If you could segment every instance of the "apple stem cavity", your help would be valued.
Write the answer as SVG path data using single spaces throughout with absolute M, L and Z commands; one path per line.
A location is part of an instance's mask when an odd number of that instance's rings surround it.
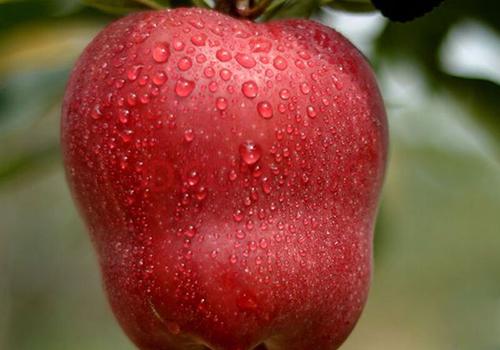
M 270 4 L 271 4 L 272 0 L 262 0 L 258 1 L 250 0 L 217 0 L 215 8 L 218 11 L 240 19 L 254 20 L 261 16 L 266 10 Z

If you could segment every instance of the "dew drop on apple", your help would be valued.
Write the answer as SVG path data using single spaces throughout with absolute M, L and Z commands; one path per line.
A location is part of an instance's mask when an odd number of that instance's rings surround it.
M 253 81 L 248 81 L 242 84 L 242 91 L 245 96 L 249 98 L 254 98 L 257 96 L 258 92 L 258 88 L 257 84 Z
M 233 220 L 236 222 L 241 222 L 243 218 L 243 214 L 242 210 L 238 209 L 233 213 Z
M 184 132 L 184 138 L 187 143 L 191 143 L 194 140 L 195 134 L 193 130 L 194 129 L 186 129 Z
M 204 73 L 205 77 L 210 78 L 214 77 L 215 73 L 215 70 L 211 67 L 207 67 L 204 69 Z
M 91 113 L 91 117 L 95 120 L 100 119 L 103 115 L 101 108 L 102 107 L 98 104 L 96 104 L 92 110 Z
M 227 69 L 222 69 L 220 72 L 220 76 L 224 81 L 228 81 L 231 77 L 232 76 L 232 72 Z
M 198 184 L 200 180 L 200 176 L 198 172 L 195 170 L 191 170 L 188 175 L 188 180 L 187 178 L 188 185 L 192 187 L 197 185 Z
M 128 109 L 119 109 L 118 112 L 118 118 L 120 123 L 125 124 L 128 122 L 129 115 L 130 113 Z
M 189 70 L 192 66 L 192 60 L 188 57 L 184 57 L 180 59 L 178 63 L 178 67 L 181 71 L 185 71 Z
M 233 254 L 232 254 L 229 259 L 230 263 L 235 264 L 236 264 L 237 260 L 237 256 Z
M 170 49 L 168 43 L 162 42 L 158 43 L 157 43 L 153 49 L 152 56 L 153 54 L 153 59 L 158 63 L 163 63 L 167 61 L 169 59 L 170 55 Z
M 216 99 L 216 108 L 221 111 L 227 110 L 228 104 L 227 100 L 223 97 L 220 97 Z
M 249 69 L 255 67 L 256 63 L 255 59 L 249 55 L 245 54 L 238 53 L 235 58 L 238 63 L 243 67 Z
M 317 115 L 317 113 L 314 107 L 312 106 L 308 106 L 307 109 L 307 115 L 311 118 L 315 118 Z
M 177 39 L 173 41 L 173 46 L 174 50 L 178 51 L 182 51 L 185 47 L 185 46 L 184 42 L 181 41 Z
M 226 62 L 232 59 L 232 56 L 230 52 L 226 50 L 222 49 L 220 49 L 216 52 L 216 56 L 218 60 L 222 62 Z
M 279 94 L 280 98 L 284 100 L 288 100 L 290 97 L 290 91 L 287 89 L 282 89 Z
M 262 155 L 262 150 L 260 146 L 256 144 L 252 141 L 248 141 L 240 145 L 239 150 L 240 155 L 243 161 L 248 165 L 252 165 L 258 162 L 260 159 Z
M 154 85 L 158 86 L 162 86 L 167 80 L 168 79 L 166 74 L 163 71 L 159 71 L 155 73 L 152 80 Z
M 192 81 L 187 80 L 183 78 L 180 78 L 177 82 L 175 88 L 175 93 L 180 97 L 186 97 L 190 95 L 194 89 L 196 84 Z
M 309 85 L 305 82 L 301 84 L 300 87 L 301 92 L 306 95 L 310 93 L 310 89 L 311 90 Z
M 236 232 L 236 238 L 240 240 L 242 240 L 246 237 L 246 233 L 243 230 L 239 229 Z
M 288 64 L 285 58 L 281 56 L 277 56 L 274 60 L 273 62 L 273 66 L 277 69 L 282 71 L 286 69 L 288 65 Z
M 133 81 L 135 81 L 138 77 L 141 71 L 143 66 L 141 65 L 133 65 L 127 72 L 127 76 L 128 80 Z
M 257 109 L 261 117 L 265 119 L 269 119 L 273 117 L 273 109 L 271 104 L 267 101 L 263 101 L 259 103 L 258 102 Z
M 203 33 L 200 33 L 195 35 L 191 38 L 191 42 L 196 46 L 204 46 L 206 42 L 207 38 L 207 35 Z

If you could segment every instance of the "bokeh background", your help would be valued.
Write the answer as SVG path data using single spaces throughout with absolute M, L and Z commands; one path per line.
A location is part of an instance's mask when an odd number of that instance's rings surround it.
M 343 348 L 347 350 L 500 350 L 500 19 L 500 1 L 448 0 L 430 15 L 408 24 L 390 23 L 377 13 L 351 14 L 327 10 L 316 15 L 317 19 L 337 28 L 358 45 L 374 64 L 387 105 L 391 132 L 390 162 L 376 233 L 376 269 L 369 303 L 356 329 Z M 97 262 L 85 230 L 72 202 L 64 177 L 59 148 L 59 123 L 61 99 L 69 72 L 76 58 L 95 33 L 113 18 L 73 0 L 0 0 L 0 350 L 134 350 L 113 319 L 102 290 Z

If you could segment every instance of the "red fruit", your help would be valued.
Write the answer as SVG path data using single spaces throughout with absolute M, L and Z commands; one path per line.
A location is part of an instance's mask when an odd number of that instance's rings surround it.
M 131 339 L 143 350 L 217 349 L 222 350 L 272 349 L 291 350 L 337 349 L 353 328 L 367 297 L 371 273 L 373 224 L 386 161 L 387 131 L 384 108 L 372 71 L 361 54 L 340 34 L 318 23 L 304 20 L 289 20 L 260 24 L 237 20 L 212 11 L 190 9 L 133 14 L 114 23 L 101 32 L 80 57 L 67 88 L 62 119 L 62 141 L 68 180 L 97 250 L 108 295 L 117 318 Z

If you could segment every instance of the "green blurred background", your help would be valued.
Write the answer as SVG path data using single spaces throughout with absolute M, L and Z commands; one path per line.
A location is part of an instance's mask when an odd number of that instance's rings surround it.
M 500 1 L 449 0 L 430 15 L 408 24 L 389 23 L 378 14 L 349 14 L 328 10 L 317 14 L 316 18 L 338 29 L 358 45 L 374 64 L 387 105 L 391 131 L 390 162 L 376 234 L 376 269 L 369 303 L 356 329 L 343 348 L 347 350 L 465 350 L 500 350 L 500 19 Z M 134 349 L 113 319 L 102 290 L 97 262 L 81 220 L 77 215 L 65 182 L 59 151 L 59 123 L 61 99 L 69 71 L 78 55 L 95 34 L 113 18 L 82 5 L 76 0 L 0 1 L 0 350 L 87 350 Z

